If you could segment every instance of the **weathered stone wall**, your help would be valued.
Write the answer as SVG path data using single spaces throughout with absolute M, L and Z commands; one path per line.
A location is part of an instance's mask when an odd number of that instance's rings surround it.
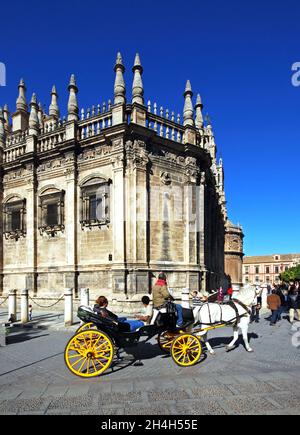
M 107 296 L 116 310 L 131 311 L 143 294 L 149 294 L 160 270 L 167 272 L 169 286 L 173 288 L 175 297 L 180 298 L 182 288 L 188 287 L 192 290 L 214 289 L 224 281 L 224 222 L 214 179 L 210 174 L 204 151 L 195 147 L 191 155 L 187 155 L 186 147 L 177 144 L 174 150 L 169 142 L 159 146 L 159 138 L 155 144 L 148 140 L 138 131 L 132 134 L 132 125 L 129 130 L 113 133 L 111 139 L 103 138 L 101 143 L 88 141 L 82 145 L 80 152 L 75 153 L 70 143 L 68 150 L 62 149 L 53 155 L 49 153 L 37 166 L 30 164 L 16 171 L 13 167 L 7 167 L 5 171 L 4 196 L 16 194 L 27 200 L 26 221 L 28 232 L 25 237 L 18 240 L 4 240 L 4 288 L 6 292 L 12 288 L 22 289 L 27 275 L 32 277 L 30 289 L 38 298 L 59 298 L 66 287 L 73 287 L 77 296 L 81 287 L 89 287 L 91 302 L 101 295 Z M 81 226 L 81 186 L 94 176 L 110 181 L 109 201 L 110 221 L 104 225 L 89 227 Z M 63 212 L 64 228 L 52 234 L 38 231 L 40 218 L 39 202 L 41 195 L 48 189 L 64 190 Z

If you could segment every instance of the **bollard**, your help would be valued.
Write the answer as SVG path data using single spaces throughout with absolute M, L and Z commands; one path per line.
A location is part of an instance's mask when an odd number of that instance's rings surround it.
M 64 296 L 65 298 L 64 315 L 65 326 L 69 326 L 73 324 L 73 289 L 71 288 L 66 288 L 65 291 Z
M 2 347 L 6 346 L 6 328 L 5 324 L 0 324 L 0 347 Z
M 190 307 L 190 303 L 189 298 L 190 292 L 189 288 L 184 288 L 182 291 L 182 308 L 186 308 L 189 309 Z
M 28 289 L 23 289 L 21 293 L 21 323 L 27 323 L 29 319 L 28 304 Z
M 89 288 L 81 288 L 80 296 L 81 300 L 81 302 L 80 302 L 82 306 L 89 306 Z
M 15 322 L 17 321 L 17 290 L 15 289 L 9 291 L 8 310 L 8 321 Z

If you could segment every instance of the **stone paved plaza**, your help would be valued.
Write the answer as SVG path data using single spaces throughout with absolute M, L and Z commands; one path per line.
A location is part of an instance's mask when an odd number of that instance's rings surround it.
M 0 414 L 89 414 L 104 415 L 165 414 L 169 415 L 202 414 L 300 414 L 300 348 L 292 345 L 293 333 L 289 324 L 286 320 L 271 328 L 263 315 L 260 325 L 252 324 L 249 331 L 254 354 L 248 354 L 241 343 L 234 351 L 226 353 L 224 345 L 228 343 L 231 335 L 231 328 L 220 329 L 211 334 L 211 343 L 216 351 L 216 357 L 204 356 L 199 364 L 190 368 L 179 368 L 168 355 L 162 355 L 154 339 L 149 343 L 139 347 L 143 360 L 143 367 L 135 367 L 128 361 L 114 366 L 109 372 L 100 378 L 82 379 L 71 374 L 65 366 L 63 354 L 65 346 L 73 331 L 49 329 L 25 328 L 15 328 L 9 333 L 7 346 L 0 348 Z M 0 313 L 0 318 L 4 321 L 4 313 Z

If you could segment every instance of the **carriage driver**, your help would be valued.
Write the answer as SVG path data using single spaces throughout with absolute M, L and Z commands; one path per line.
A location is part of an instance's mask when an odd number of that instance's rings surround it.
M 158 279 L 155 284 L 152 291 L 153 295 L 153 308 L 158 309 L 158 310 L 163 307 L 164 303 L 169 299 L 174 300 L 174 299 L 170 293 L 169 293 L 167 285 L 167 278 L 165 273 L 161 272 L 160 271 L 158 278 Z M 183 321 L 182 306 L 178 304 L 175 304 L 177 313 L 177 326 L 181 326 L 183 325 Z

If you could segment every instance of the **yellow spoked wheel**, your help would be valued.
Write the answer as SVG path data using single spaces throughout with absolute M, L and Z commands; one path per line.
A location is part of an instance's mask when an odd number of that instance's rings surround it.
M 97 329 L 97 327 L 94 323 L 90 322 L 89 322 L 87 323 L 86 323 L 81 326 L 76 330 L 76 334 L 83 331 L 91 329 Z
M 170 331 L 165 331 L 161 333 L 160 333 L 157 338 L 158 344 L 161 350 L 165 353 L 170 353 L 171 347 L 172 344 L 174 340 L 178 335 L 178 333 L 168 332 Z
M 175 338 L 171 346 L 171 353 L 172 357 L 176 364 L 182 367 L 186 367 L 194 365 L 199 359 L 202 353 L 202 348 L 199 338 L 191 334 L 183 334 Z
M 64 357 L 67 366 L 71 372 L 78 376 L 88 378 L 97 376 L 101 374 L 111 366 L 114 354 L 114 346 L 112 341 L 104 332 L 93 329 L 81 331 L 70 339 L 65 349 Z

